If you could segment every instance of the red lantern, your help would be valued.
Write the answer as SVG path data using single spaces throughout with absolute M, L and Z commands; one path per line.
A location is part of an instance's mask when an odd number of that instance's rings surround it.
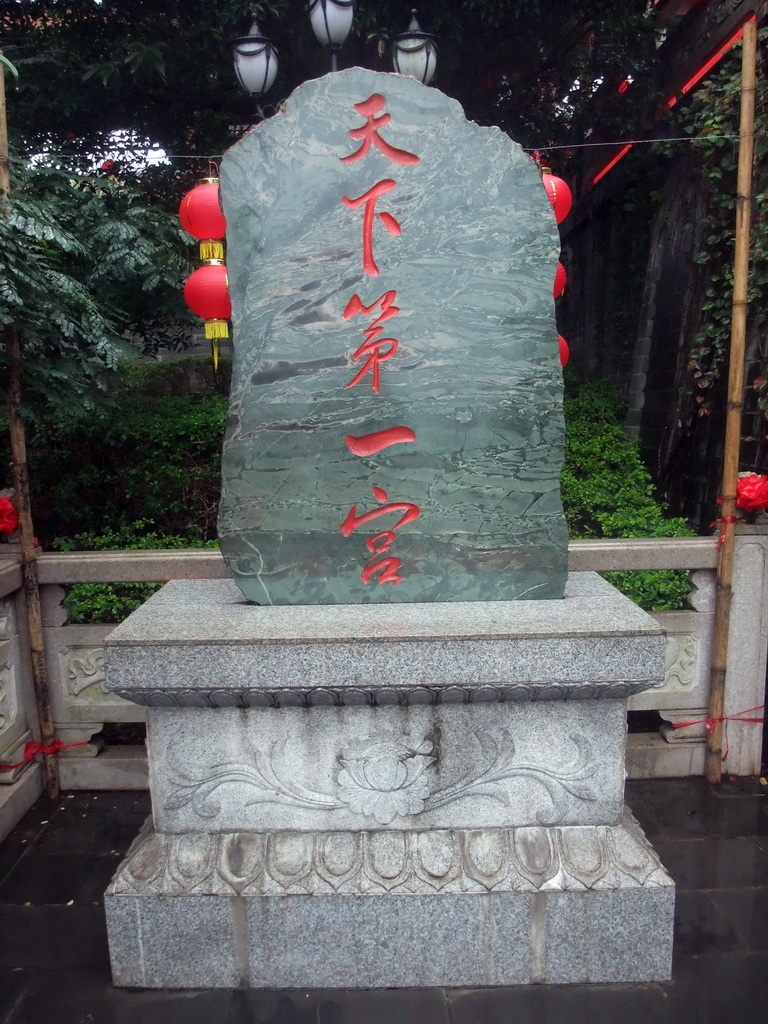
M 554 298 L 560 297 L 564 291 L 566 283 L 566 272 L 561 262 L 558 261 L 554 282 L 554 287 L 553 292 Z
M 231 314 L 231 303 L 229 294 L 227 269 L 223 262 L 216 260 L 209 260 L 191 274 L 184 287 L 184 298 L 192 311 L 205 320 L 205 334 L 212 344 L 214 368 L 218 367 L 218 340 L 229 336 L 227 321 Z
M 559 350 L 561 366 L 564 368 L 567 364 L 569 360 L 569 348 L 567 343 L 563 337 L 558 334 Z
M 220 207 L 219 196 L 219 178 L 207 178 L 198 183 L 181 201 L 179 215 L 183 228 L 194 237 L 200 240 L 200 260 L 223 259 L 224 249 L 221 241 L 226 233 L 226 221 Z
M 563 221 L 570 211 L 572 206 L 572 196 L 569 186 L 560 178 L 553 175 L 550 169 L 545 167 L 542 171 L 542 180 L 555 213 L 556 221 L 559 225 Z

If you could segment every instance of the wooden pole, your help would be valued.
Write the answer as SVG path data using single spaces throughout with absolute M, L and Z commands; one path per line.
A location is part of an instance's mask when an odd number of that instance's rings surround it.
M 733 519 L 736 515 L 736 496 L 738 477 L 743 395 L 751 207 L 757 28 L 755 18 L 745 24 L 742 45 L 740 135 L 738 162 L 733 295 L 725 443 L 722 492 L 722 519 L 719 546 L 708 716 L 710 727 L 708 734 L 705 767 L 706 778 L 712 784 L 720 783 L 722 770 L 723 723 L 734 552 L 734 530 Z
M 6 350 L 9 362 L 8 375 L 8 405 L 11 452 L 13 465 L 14 491 L 19 518 L 19 528 L 21 543 L 23 585 L 25 596 L 33 682 L 41 740 L 44 746 L 51 746 L 55 737 L 45 659 L 40 598 L 27 466 L 25 426 L 20 410 L 21 400 L 21 349 L 18 333 L 13 326 L 5 328 Z M 4 197 L 10 193 L 9 167 L 5 107 L 4 73 L 0 66 L 0 189 Z M 56 757 L 45 752 L 42 756 L 45 791 L 51 799 L 58 799 L 60 789 Z
M 46 667 L 40 597 L 37 572 L 37 563 L 32 522 L 24 420 L 20 413 L 21 385 L 21 356 L 18 332 L 12 326 L 5 331 L 7 352 L 9 359 L 9 423 L 15 496 L 19 515 L 19 529 L 21 541 L 23 586 L 25 595 L 32 673 L 39 726 L 43 745 L 48 748 L 54 742 L 55 734 Z M 52 800 L 58 799 L 60 789 L 56 756 L 42 753 L 45 791 Z

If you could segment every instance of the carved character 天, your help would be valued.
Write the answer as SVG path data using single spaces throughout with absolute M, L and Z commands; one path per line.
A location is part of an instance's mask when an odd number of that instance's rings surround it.
M 383 107 L 386 101 L 383 95 L 374 92 L 367 100 L 354 105 L 354 109 L 366 118 L 365 124 L 348 132 L 349 137 L 357 141 L 361 141 L 361 146 L 353 153 L 339 159 L 344 163 L 353 163 L 363 158 L 370 150 L 372 143 L 391 161 L 400 165 L 407 166 L 417 164 L 420 158 L 414 154 L 394 147 L 380 136 L 379 130 L 391 122 L 392 116 L 388 113 L 375 116 Z

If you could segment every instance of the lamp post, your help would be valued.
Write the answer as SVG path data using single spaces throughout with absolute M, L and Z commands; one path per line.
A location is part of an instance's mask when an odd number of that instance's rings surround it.
M 330 51 L 332 72 L 338 70 L 338 53 L 350 32 L 354 15 L 354 6 L 355 0 L 309 0 L 308 6 L 312 28 L 318 41 Z
M 417 10 L 412 8 L 410 25 L 407 31 L 395 37 L 392 42 L 392 58 L 394 70 L 400 74 L 417 78 L 427 86 L 435 74 L 437 53 L 434 35 L 422 31 L 416 17 Z
M 235 39 L 233 43 L 233 52 L 235 72 L 242 87 L 251 96 L 252 106 L 251 118 L 254 123 L 265 119 L 261 102 L 264 96 L 270 89 L 276 77 L 278 65 L 276 48 L 261 30 L 257 17 L 253 15 L 249 34 Z

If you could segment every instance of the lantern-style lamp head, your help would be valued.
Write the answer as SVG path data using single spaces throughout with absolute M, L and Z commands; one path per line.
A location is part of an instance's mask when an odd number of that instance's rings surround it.
M 320 43 L 329 49 L 331 54 L 331 71 L 338 70 L 337 53 L 347 38 L 351 29 L 354 15 L 354 0 L 309 0 L 308 6 L 311 24 L 316 37 Z
M 412 17 L 408 31 L 395 37 L 392 46 L 393 70 L 403 75 L 414 77 L 428 85 L 434 76 L 436 65 L 436 54 L 435 37 L 429 33 L 422 32 L 416 17 L 416 9 L 411 10 Z
M 268 38 L 262 33 L 257 19 L 254 15 L 248 35 L 235 39 L 233 43 L 234 66 L 240 84 L 251 96 L 253 100 L 257 101 L 268 92 L 274 82 L 278 69 L 277 51 Z

